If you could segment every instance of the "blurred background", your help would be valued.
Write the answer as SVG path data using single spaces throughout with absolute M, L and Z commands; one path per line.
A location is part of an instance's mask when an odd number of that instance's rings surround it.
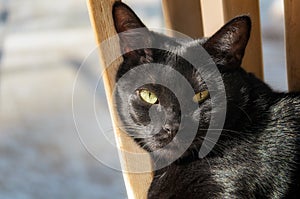
M 106 166 L 95 159 L 85 148 L 81 143 L 74 124 L 72 112 L 72 93 L 77 71 L 83 61 L 95 47 L 95 39 L 90 24 L 85 0 L 57 0 L 47 1 L 25 0 L 0 0 L 0 166 L 0 199 L 38 199 L 43 198 L 102 199 L 126 198 L 126 193 L 122 173 Z M 285 65 L 283 0 L 261 0 L 261 10 L 265 72 L 265 79 L 274 89 L 283 91 L 287 90 Z M 164 26 L 160 0 L 123 0 L 133 8 L 148 27 L 159 28 Z M 81 98 L 76 102 L 81 110 L 78 120 L 85 124 L 91 132 L 99 132 L 98 126 L 91 123 L 90 114 L 84 111 L 89 102 L 87 98 L 95 95 L 88 81 L 90 74 L 86 74 L 87 78 L 78 79 L 80 86 L 77 94 Z M 105 96 L 101 82 L 98 88 L 96 99 L 98 120 L 105 121 L 107 133 L 112 136 L 111 124 Z M 97 140 L 99 153 L 109 154 L 114 164 L 118 164 L 117 154 L 105 139 Z M 99 67 L 98 59 L 87 63 Z

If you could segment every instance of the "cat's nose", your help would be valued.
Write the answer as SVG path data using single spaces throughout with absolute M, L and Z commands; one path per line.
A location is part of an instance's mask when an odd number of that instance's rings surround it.
M 179 125 L 180 124 L 175 123 L 177 124 L 166 124 L 163 126 L 163 130 L 167 132 L 169 134 L 174 134 L 178 131 Z

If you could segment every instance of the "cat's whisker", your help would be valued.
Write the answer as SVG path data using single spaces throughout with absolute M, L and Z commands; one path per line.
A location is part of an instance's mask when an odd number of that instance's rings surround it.
M 212 169 L 212 167 L 211 164 L 208 158 L 204 156 L 204 158 L 203 159 L 206 160 L 207 163 L 208 163 L 210 169 Z M 205 143 L 203 143 L 205 145 Z M 199 152 L 198 152 L 199 153 Z M 199 154 L 198 154 L 199 155 Z
M 166 172 L 163 173 L 163 174 L 159 176 L 159 179 L 163 178 L 166 174 Z
M 234 133 L 238 135 L 248 134 L 246 132 L 238 131 L 227 129 L 219 129 L 211 128 L 208 130 L 212 130 L 213 131 L 211 131 L 208 133 L 214 134 L 214 131 L 213 130 L 224 131 Z M 209 129 L 203 129 L 199 128 L 199 130 L 204 130 L 204 131 Z M 219 132 L 216 132 L 216 134 L 219 134 Z M 225 134 L 221 134 L 222 136 Z
M 157 159 L 154 161 L 154 165 L 159 165 L 157 164 L 161 159 L 162 161 L 162 156 L 160 155 L 154 157 Z
M 222 149 L 223 150 L 227 148 L 229 147 L 224 145 L 224 144 L 217 142 L 214 141 L 206 137 L 201 137 L 207 141 L 212 142 L 210 143 L 216 144 L 214 145 L 220 147 L 220 149 L 213 148 L 213 151 L 216 152 L 222 153 Z M 252 156 L 247 156 L 247 161 L 251 161 L 253 163 L 251 164 L 255 164 L 259 166 L 260 166 L 261 162 L 260 160 L 250 157 Z M 203 143 L 204 145 L 206 144 L 204 143 Z M 270 156 L 270 157 L 274 158 L 271 156 Z M 280 160 L 279 158 L 278 161 Z M 232 147 L 231 145 L 230 147 Z
M 233 103 L 229 103 L 231 104 L 238 108 L 240 110 L 241 110 L 242 113 L 245 114 L 248 119 L 250 123 L 253 123 L 252 119 L 249 115 L 244 109 L 237 105 Z
M 213 150 L 219 153 L 222 153 L 222 150 L 226 149 L 228 146 L 225 146 L 224 144 L 217 142 L 214 141 L 207 137 L 200 137 L 199 139 L 203 140 L 203 142 L 202 144 L 206 145 L 205 144 L 204 140 L 205 141 L 207 141 L 215 145 L 216 146 L 220 147 L 218 148 L 213 148 Z

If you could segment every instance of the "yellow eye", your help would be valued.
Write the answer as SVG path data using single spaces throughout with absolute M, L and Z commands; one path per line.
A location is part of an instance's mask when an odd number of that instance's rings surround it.
M 206 90 L 201 92 L 200 92 L 194 95 L 196 96 L 193 97 L 193 101 L 197 103 L 204 101 L 209 95 L 209 94 L 208 90 Z
M 139 94 L 142 99 L 146 102 L 150 104 L 154 104 L 157 103 L 158 99 L 156 95 L 154 93 L 144 89 L 140 91 L 139 90 Z

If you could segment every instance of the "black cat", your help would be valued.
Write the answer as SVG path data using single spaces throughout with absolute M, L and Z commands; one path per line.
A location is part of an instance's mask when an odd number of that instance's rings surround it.
M 117 89 L 115 96 L 116 105 L 120 119 L 127 133 L 143 148 L 152 154 L 153 158 L 167 163 L 174 158 L 185 142 L 185 136 L 189 137 L 189 126 L 184 126 L 181 130 L 182 114 L 180 103 L 174 93 L 166 87 L 154 82 L 142 86 L 133 91 L 129 89 L 137 80 L 129 79 L 121 84 L 119 80 L 139 65 L 154 63 L 161 64 L 153 66 L 163 68 L 168 66 L 177 71 L 188 81 L 194 91 L 195 97 L 186 99 L 186 103 L 196 103 L 196 108 L 183 117 L 192 122 L 198 121 L 198 130 L 187 150 L 183 153 L 170 164 L 155 171 L 153 180 L 148 192 L 148 198 L 154 199 L 199 198 L 203 199 L 220 198 L 300 198 L 299 146 L 300 116 L 300 93 L 277 93 L 253 75 L 244 71 L 240 66 L 250 34 L 251 26 L 251 19 L 247 16 L 242 16 L 235 18 L 226 24 L 210 38 L 191 41 L 176 40 L 148 30 L 131 9 L 123 3 L 117 2 L 113 8 L 113 15 L 116 31 L 120 33 L 138 28 L 145 28 L 144 30 L 126 34 L 120 36 L 120 46 L 124 53 L 124 61 L 119 67 L 116 78 L 117 83 L 121 89 Z M 183 58 L 193 51 L 198 46 L 202 46 L 209 54 L 220 72 L 226 95 L 226 101 L 217 105 L 217 109 L 213 109 L 212 95 L 201 75 L 194 66 Z M 223 111 L 226 104 L 226 119 L 219 138 L 214 147 L 206 157 L 199 158 L 198 153 L 205 139 L 207 129 L 212 117 L 212 110 Z M 165 72 L 155 77 L 180 88 L 180 85 L 173 78 L 174 73 Z M 154 151 L 158 151 L 174 141 L 176 145 L 160 153 L 153 155 Z M 134 78 L 144 77 L 149 71 L 140 72 L 135 71 Z M 152 45 L 162 48 L 150 48 L 134 49 L 137 44 L 143 46 Z M 183 132 L 183 136 L 175 137 L 179 131 Z M 182 88 L 181 93 L 184 97 L 186 91 Z M 211 75 L 210 82 L 216 81 Z M 153 116 L 151 111 L 158 115 Z

